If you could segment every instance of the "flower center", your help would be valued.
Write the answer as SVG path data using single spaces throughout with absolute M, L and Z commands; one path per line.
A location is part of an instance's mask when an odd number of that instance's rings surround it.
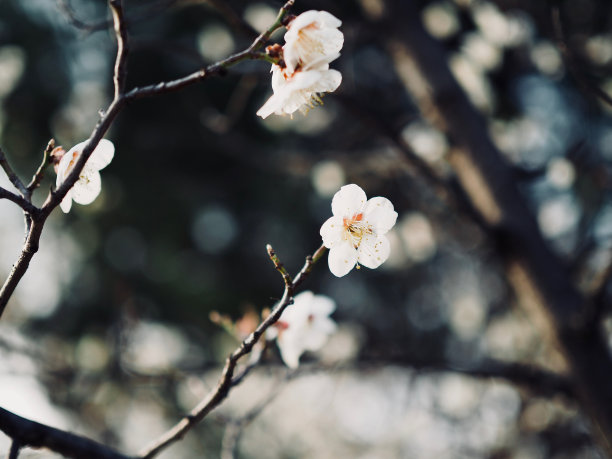
M 344 234 L 344 239 L 350 241 L 354 248 L 358 248 L 364 236 L 368 234 L 373 234 L 373 229 L 363 219 L 363 213 L 358 213 L 349 218 L 343 218 Z

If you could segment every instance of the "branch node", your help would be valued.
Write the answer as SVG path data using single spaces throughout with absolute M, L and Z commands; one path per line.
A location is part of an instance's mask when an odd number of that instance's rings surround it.
M 286 269 L 274 250 L 270 244 L 267 244 L 266 247 L 268 254 L 276 269 L 282 276 L 286 286 L 289 288 L 292 288 L 292 280 L 291 276 Z

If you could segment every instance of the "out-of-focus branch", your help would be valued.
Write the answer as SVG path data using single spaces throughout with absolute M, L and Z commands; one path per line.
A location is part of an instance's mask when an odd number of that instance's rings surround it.
M 205 2 L 209 4 L 217 10 L 224 18 L 233 29 L 242 33 L 246 36 L 252 39 L 258 36 L 258 32 L 230 8 L 225 0 L 205 0 Z
M 576 62 L 576 60 L 568 45 L 563 29 L 561 18 L 560 9 L 556 4 L 551 7 L 551 13 L 557 46 L 561 52 L 566 66 L 573 77 L 582 88 L 591 93 L 610 106 L 612 106 L 612 97 L 596 85 L 588 81 L 580 67 Z
M 357 364 L 358 368 L 376 365 L 397 365 L 414 369 L 420 373 L 435 372 L 445 372 L 458 373 L 477 378 L 487 379 L 491 378 L 503 380 L 515 385 L 526 389 L 533 393 L 549 397 L 561 393 L 569 398 L 575 399 L 576 395 L 571 381 L 566 375 L 562 375 L 545 370 L 532 365 L 514 362 L 506 362 L 491 358 L 485 359 L 472 366 L 463 367 L 455 365 L 448 361 L 432 359 L 422 359 L 415 355 L 396 355 L 388 356 L 369 353 L 362 356 Z
M 606 343 L 598 329 L 584 327 L 585 300 L 572 283 L 572 279 L 563 263 L 550 249 L 516 184 L 515 176 L 490 138 L 484 117 L 473 107 L 450 71 L 444 48 L 426 33 L 420 21 L 420 16 L 414 3 L 397 0 L 389 0 L 392 18 L 401 18 L 401 24 L 388 24 L 387 29 L 397 30 L 396 36 L 388 41 L 388 47 L 397 71 L 425 117 L 433 124 L 444 130 L 456 146 L 449 159 L 463 189 L 488 227 L 488 233 L 512 268 L 511 276 L 517 296 L 534 307 L 553 333 L 552 337 L 566 358 L 575 390 L 585 412 L 593 422 L 593 430 L 601 445 L 612 455 L 612 386 L 609 382 L 612 377 L 612 363 Z
M 15 457 L 20 448 L 27 447 L 39 448 L 45 447 L 70 458 L 80 459 L 84 458 L 93 459 L 129 459 L 130 457 L 122 454 L 109 447 L 82 436 L 44 425 L 27 419 L 0 408 L 0 429 L 12 439 L 11 455 L 16 448 Z
M 293 295 L 296 289 L 305 279 L 311 271 L 314 265 L 323 255 L 326 251 L 326 247 L 322 246 L 313 255 L 307 257 L 304 265 L 291 284 L 285 286 L 283 295 L 268 317 L 262 321 L 255 331 L 244 340 L 241 344 L 227 359 L 221 376 L 216 386 L 189 414 L 184 417 L 173 427 L 141 452 L 141 458 L 146 459 L 154 457 L 168 446 L 182 438 L 185 434 L 201 421 L 227 397 L 233 385 L 233 377 L 240 358 L 250 353 L 255 345 L 269 327 L 277 321 L 283 312 L 293 301 Z
M 240 438 L 245 428 L 259 416 L 262 412 L 280 393 L 279 387 L 275 384 L 274 388 L 265 399 L 258 404 L 247 413 L 239 418 L 230 420 L 228 422 L 223 436 L 221 452 L 221 459 L 234 459 Z M 284 379 L 289 379 L 288 377 Z
M 27 189 L 21 180 L 18 176 L 14 171 L 10 165 L 3 150 L 0 147 L 0 167 L 2 167 L 10 181 L 16 189 L 20 192 L 23 197 L 27 196 Z
M 17 441 L 13 440 L 11 444 L 11 447 L 9 452 L 8 459 L 16 459 L 18 458 L 21 447 L 20 443 Z
M 105 20 L 95 23 L 90 24 L 85 22 L 78 18 L 76 14 L 73 9 L 69 3 L 69 0 L 57 0 L 57 4 L 59 9 L 65 16 L 71 25 L 77 28 L 86 32 L 90 33 L 101 30 L 105 30 L 110 26 L 110 22 Z

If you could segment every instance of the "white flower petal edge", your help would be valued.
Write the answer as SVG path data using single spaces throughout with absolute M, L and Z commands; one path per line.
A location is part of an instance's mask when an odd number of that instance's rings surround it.
M 357 213 L 364 207 L 367 201 L 366 193 L 357 184 L 350 184 L 342 187 L 334 196 L 332 200 L 332 215 L 339 217 L 343 217 Z
M 111 161 L 114 155 L 115 148 L 112 142 L 103 138 L 98 144 L 87 161 L 80 175 L 78 180 L 68 192 L 60 204 L 61 209 L 66 213 L 70 212 L 72 205 L 72 200 L 80 204 L 89 204 L 95 200 L 101 191 L 101 178 L 98 171 L 107 166 Z M 73 169 L 80 156 L 87 140 L 74 146 L 63 156 L 58 165 L 57 170 L 56 187 L 60 186 Z
M 343 242 L 330 248 L 328 258 L 328 265 L 331 272 L 338 277 L 342 277 L 352 270 L 358 260 L 358 253 L 348 241 Z
M 286 43 L 283 48 L 284 58 L 288 71 L 292 73 L 300 67 L 304 67 L 313 62 L 321 59 L 328 63 L 333 61 L 338 57 L 344 41 L 343 33 L 337 29 L 343 23 L 331 14 L 325 11 L 317 11 L 311 10 L 301 14 L 288 25 L 288 30 L 284 37 Z
M 327 66 L 297 72 L 292 75 L 287 76 L 285 71 L 273 63 L 272 70 L 272 84 L 274 93 L 258 111 L 257 115 L 265 119 L 273 113 L 280 115 L 290 115 L 299 110 L 304 112 L 320 103 L 320 94 L 335 91 L 341 83 L 342 79 L 340 72 L 326 68 Z
M 390 254 L 390 243 L 385 235 L 395 224 L 398 214 L 394 210 L 393 205 L 388 199 L 381 197 L 375 197 L 368 200 L 364 191 L 357 184 L 350 184 L 342 187 L 334 196 L 332 200 L 332 210 L 333 216 L 322 225 L 320 232 L 325 247 L 329 248 L 328 263 L 331 273 L 338 277 L 342 277 L 351 271 L 353 267 L 361 265 L 374 269 L 378 267 L 387 260 Z
M 290 305 L 283 313 L 276 324 L 276 338 L 282 358 L 286 365 L 292 368 L 298 368 L 300 356 L 306 351 L 317 351 L 324 345 L 328 338 L 336 329 L 336 324 L 329 316 L 335 309 L 336 305 L 332 299 L 322 295 L 314 295 L 311 291 L 306 291 L 294 296 L 294 304 Z

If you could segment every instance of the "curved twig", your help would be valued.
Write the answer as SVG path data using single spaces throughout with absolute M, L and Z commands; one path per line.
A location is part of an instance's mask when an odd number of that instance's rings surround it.
M 152 444 L 145 448 L 140 455 L 143 459 L 149 459 L 155 456 L 164 449 L 181 438 L 204 418 L 226 398 L 233 384 L 233 375 L 240 358 L 248 354 L 268 328 L 278 320 L 283 312 L 293 301 L 293 295 L 296 289 L 305 279 L 311 271 L 314 265 L 326 252 L 326 248 L 322 246 L 311 256 L 306 257 L 305 264 L 290 284 L 286 284 L 283 295 L 268 317 L 262 321 L 255 331 L 244 340 L 241 344 L 227 359 L 221 376 L 216 386 L 189 414 L 185 416 L 173 427 Z

